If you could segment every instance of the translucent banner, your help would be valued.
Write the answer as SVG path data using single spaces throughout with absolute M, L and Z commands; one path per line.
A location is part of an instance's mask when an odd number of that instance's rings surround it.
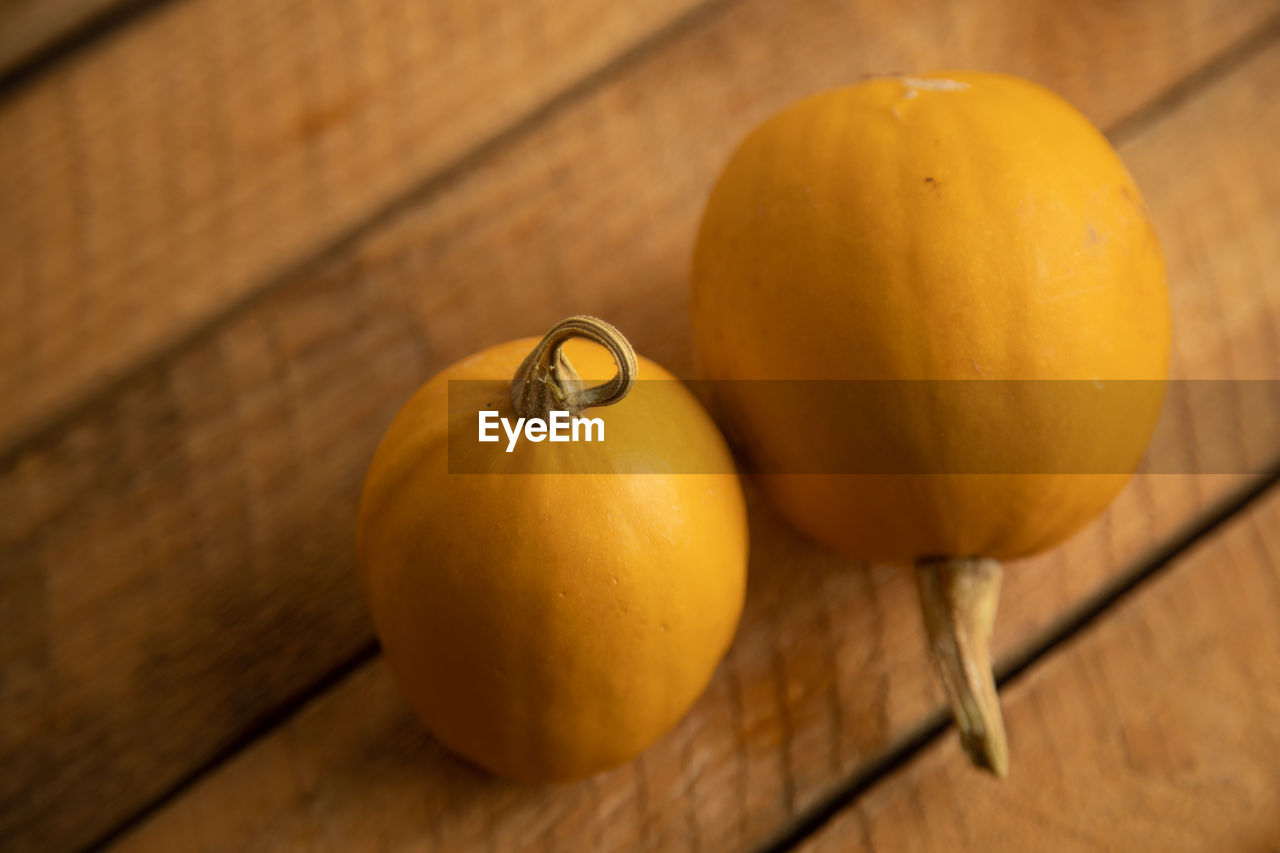
M 623 402 L 572 416 L 565 413 L 522 419 L 512 411 L 507 381 L 449 383 L 448 467 L 451 473 L 707 474 L 730 471 L 730 460 L 691 453 L 678 442 L 653 440 L 653 425 L 681 396 L 693 394 L 705 405 L 732 446 L 737 470 L 754 474 L 944 475 L 1179 474 L 1259 474 L 1280 463 L 1280 380 L 1038 380 L 880 381 L 828 380 L 782 381 L 638 381 Z

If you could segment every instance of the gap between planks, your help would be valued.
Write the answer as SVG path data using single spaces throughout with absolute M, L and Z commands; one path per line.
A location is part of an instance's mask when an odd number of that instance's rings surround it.
M 354 655 L 338 663 L 310 685 L 304 693 L 291 701 L 267 710 L 259 719 L 159 796 L 86 847 L 87 851 L 105 850 L 135 827 L 142 824 L 151 815 L 175 800 L 205 777 L 265 734 L 284 724 L 310 701 L 336 687 L 379 655 L 379 644 L 376 638 L 370 638 Z
M 1280 654 L 1276 615 L 1280 610 L 1280 490 L 1272 488 L 1145 585 L 1142 593 L 1122 602 L 1021 678 L 1004 693 L 1006 718 L 1021 745 L 1017 786 L 970 776 L 955 741 L 941 738 L 896 773 L 878 783 L 801 844 L 798 850 L 1030 850 L 1276 850 L 1280 795 L 1280 731 L 1274 726 L 1280 683 L 1274 670 Z
M 0 56 L 0 99 L 6 98 L 42 77 L 83 50 L 108 38 L 171 2 L 171 0 L 105 0 L 102 8 L 75 15 L 62 25 L 37 34 L 29 46 L 13 49 L 9 57 Z M 13 63 L 7 68 L 2 66 L 5 62 Z
M 1131 573 L 1117 577 L 1111 585 L 1083 604 L 1078 612 L 1015 655 L 996 665 L 997 686 L 1002 690 L 1015 683 L 1043 660 L 1104 617 L 1118 605 L 1138 595 L 1144 587 L 1168 570 L 1182 554 L 1206 540 L 1268 495 L 1280 482 L 1280 465 L 1279 461 L 1261 479 L 1235 496 L 1227 499 L 1199 523 L 1167 544 Z M 907 741 L 890 750 L 839 786 L 829 798 L 801 816 L 777 838 L 760 848 L 761 853 L 781 853 L 794 849 L 819 832 L 833 819 L 871 789 L 903 768 L 941 737 L 956 737 L 949 713 L 945 709 L 924 720 Z
M 320 251 L 198 326 L 190 336 L 138 364 L 103 389 L 84 398 L 0 457 L 0 464 L 20 455 L 26 445 L 105 398 L 136 375 L 191 348 L 275 290 L 318 269 L 467 170 L 600 85 L 619 75 L 643 56 L 742 0 L 711 0 L 681 16 L 538 107 L 443 170 L 408 190 Z M 1204 540 L 1268 492 L 1280 479 L 1280 463 L 1276 463 L 1251 485 L 1222 501 L 1151 557 L 1123 573 L 1019 653 L 997 666 L 997 681 L 1002 688 L 1017 681 L 1043 659 L 1162 573 L 1180 554 Z M 257 725 L 248 727 L 241 735 L 162 794 L 90 845 L 89 849 L 105 849 L 184 794 L 250 744 L 274 730 L 378 656 L 378 644 L 372 640 L 303 691 L 264 714 Z M 949 716 L 937 711 L 905 734 L 906 740 L 890 749 L 840 784 L 831 796 L 798 817 L 785 831 L 760 850 L 780 853 L 802 844 L 857 798 L 901 768 L 942 736 L 952 736 Z M 1113 145 L 1138 136 L 1203 89 L 1220 81 L 1268 48 L 1280 35 L 1280 19 L 1277 15 L 1113 125 L 1107 134 Z
M 108 375 L 80 394 L 19 428 L 0 450 L 0 468 L 11 464 L 48 434 L 81 417 L 145 373 L 198 346 L 223 327 L 289 283 L 312 275 L 408 210 L 424 201 L 517 139 L 521 138 L 588 94 L 620 76 L 645 57 L 744 0 L 704 0 L 621 51 L 605 63 L 577 78 L 574 82 L 511 121 L 452 161 L 445 162 L 422 180 L 415 182 L 314 250 L 248 289 L 244 293 L 191 325 L 179 338 L 161 343 L 143 357 Z M 159 6 L 171 0 L 146 0 Z M 0 86 L 0 98 L 9 93 Z

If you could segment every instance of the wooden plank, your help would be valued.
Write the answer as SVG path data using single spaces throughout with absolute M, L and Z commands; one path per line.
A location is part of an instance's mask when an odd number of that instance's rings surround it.
M 694 7 L 700 0 L 663 0 L 638 4 L 583 0 L 436 2 L 393 0 L 259 2 L 255 0 L 195 0 L 167 5 L 74 57 L 0 105 L 0 271 L 0 316 L 23 318 L 0 325 L 0 448 L 167 345 L 382 208 L 408 188 L 443 170 L 580 79 Z
M 137 4 L 137 0 L 0 0 L 0 75 L 8 72 L 52 45 L 111 13 Z
M 287 696 L 309 663 L 335 652 L 361 624 L 346 527 L 364 462 L 383 424 L 417 380 L 444 361 L 483 342 L 537 330 L 551 318 L 582 309 L 605 313 L 661 360 L 684 364 L 683 290 L 692 224 L 718 158 L 704 153 L 708 138 L 732 137 L 755 113 L 724 95 L 740 86 L 766 92 L 796 57 L 760 58 L 779 26 L 815 55 L 816 76 L 850 53 L 829 7 L 744 6 L 601 91 L 362 246 L 321 278 L 282 291 L 26 463 L 44 472 L 9 486 L 22 495 L 58 471 L 64 489 L 113 471 L 116 482 L 76 504 L 75 516 L 94 533 L 75 547 L 127 553 L 155 523 L 138 515 L 170 513 L 184 523 L 164 542 L 166 562 L 98 575 L 74 612 L 64 606 L 49 645 L 124 632 L 94 664 L 106 674 L 71 693 L 57 670 L 32 670 L 62 707 L 91 708 L 129 672 L 128 695 L 154 704 L 149 728 L 126 756 L 80 750 L 107 777 L 131 777 L 132 766 L 167 773 L 153 751 L 156 741 L 198 752 L 185 707 L 198 702 L 203 735 L 234 731 L 244 721 L 227 713 L 252 696 Z M 378 660 L 228 763 L 125 842 L 125 849 L 269 847 L 322 839 L 337 847 L 509 845 L 736 849 L 761 843 L 842 780 L 937 713 L 942 703 L 924 653 L 910 574 L 885 565 L 864 570 L 803 542 L 755 504 L 750 595 L 739 640 L 705 696 L 685 721 L 636 763 L 577 786 L 545 790 L 509 785 L 472 772 L 441 752 L 410 717 Z M 1280 175 L 1270 166 L 1278 116 L 1264 107 L 1280 82 L 1280 48 L 1271 47 L 1122 143 L 1168 246 L 1177 327 L 1177 373 L 1188 377 L 1278 376 L 1272 352 L 1280 306 L 1271 272 L 1280 260 L 1271 229 L 1280 218 Z M 1137 480 L 1105 518 L 1067 546 L 1009 571 L 995 650 L 1006 657 L 1125 573 L 1241 481 L 1238 477 L 1150 475 Z M 72 554 L 52 552 L 73 522 L 48 499 L 23 516 L 33 586 L 79 577 Z M 169 454 L 150 482 L 130 482 L 127 471 L 156 440 Z M 169 694 L 152 688 L 144 650 L 160 646 L 170 655 Z M 172 611 L 173 623 L 137 630 L 138 615 Z M 222 648 L 220 678 L 205 676 L 210 641 Z M 124 711 L 112 735 L 125 742 L 133 731 Z M 185 560 L 196 567 L 180 574 L 162 569 Z M 504 280 L 521 286 L 494 296 Z
M 967 772 L 957 743 L 950 737 L 940 739 L 841 813 L 799 849 L 807 851 L 1090 851 L 1102 850 L 1231 851 L 1274 850 L 1280 835 L 1280 594 L 1280 490 L 1273 489 L 1250 509 L 1034 668 L 1005 692 L 1005 717 L 1018 759 L 1008 779 L 1001 783 Z

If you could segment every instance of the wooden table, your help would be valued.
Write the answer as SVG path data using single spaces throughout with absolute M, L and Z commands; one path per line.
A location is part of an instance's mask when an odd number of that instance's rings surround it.
M 824 0 L 526 0 L 347 0 L 68 0 L 0 3 L 0 706 L 0 849 L 62 851 L 101 842 L 122 850 L 375 849 L 1274 850 L 1280 847 L 1280 510 L 1278 437 L 1252 473 L 1199 473 L 1194 427 L 1188 473 L 1139 475 L 1104 518 L 1058 550 L 1009 568 L 995 644 L 1015 764 L 1002 784 L 965 766 L 926 659 L 909 572 L 847 562 L 796 537 L 752 494 L 753 555 L 748 603 L 737 642 L 693 712 L 636 762 L 578 785 L 542 788 L 499 782 L 454 759 L 422 732 L 391 684 L 354 581 L 352 527 L 360 482 L 376 441 L 406 395 L 445 363 L 492 342 L 540 332 L 570 312 L 598 313 L 626 331 L 640 351 L 688 375 L 687 268 L 697 215 L 718 168 L 747 129 L 795 97 L 873 72 L 968 66 L 1022 73 L 1061 92 L 1108 132 L 1143 189 L 1168 255 L 1175 322 L 1174 375 L 1194 379 L 1280 379 L 1280 8 L 1274 0 L 1036 3 L 1025 0 L 925 0 L 913 5 Z

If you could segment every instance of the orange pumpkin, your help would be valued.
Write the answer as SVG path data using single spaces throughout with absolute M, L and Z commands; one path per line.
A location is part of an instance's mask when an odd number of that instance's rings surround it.
M 717 405 L 759 467 L 766 492 L 783 515 L 809 535 L 855 557 L 916 563 L 931 645 L 973 760 L 1003 775 L 1008 758 L 986 649 L 1001 575 L 998 562 L 1053 547 L 1103 511 L 1140 461 L 1158 416 L 1170 357 L 1169 311 L 1162 254 L 1136 186 L 1106 139 L 1066 102 L 1031 82 L 994 73 L 957 72 L 880 78 L 806 98 L 768 120 L 741 144 L 715 185 L 702 220 L 694 259 L 692 315 L 696 347 L 706 376 L 729 380 L 790 380 L 790 392 L 751 382 L 719 382 Z
M 366 480 L 358 524 L 359 574 L 381 643 L 399 687 L 432 732 L 453 750 L 500 775 L 536 782 L 578 779 L 634 758 L 678 720 L 701 693 L 733 637 L 744 597 L 747 538 L 744 502 L 731 457 L 716 427 L 687 389 L 652 361 L 637 357 L 616 328 L 583 315 L 562 322 L 542 340 L 526 339 L 495 346 L 451 366 L 425 384 L 398 414 L 377 451 Z M 563 444 L 523 442 L 512 448 L 478 442 L 477 413 L 489 409 L 504 417 L 546 417 L 554 408 L 603 420 L 603 442 Z M 586 389 L 578 376 L 605 378 L 614 379 Z M 644 392 L 629 394 L 637 377 L 648 380 Z

